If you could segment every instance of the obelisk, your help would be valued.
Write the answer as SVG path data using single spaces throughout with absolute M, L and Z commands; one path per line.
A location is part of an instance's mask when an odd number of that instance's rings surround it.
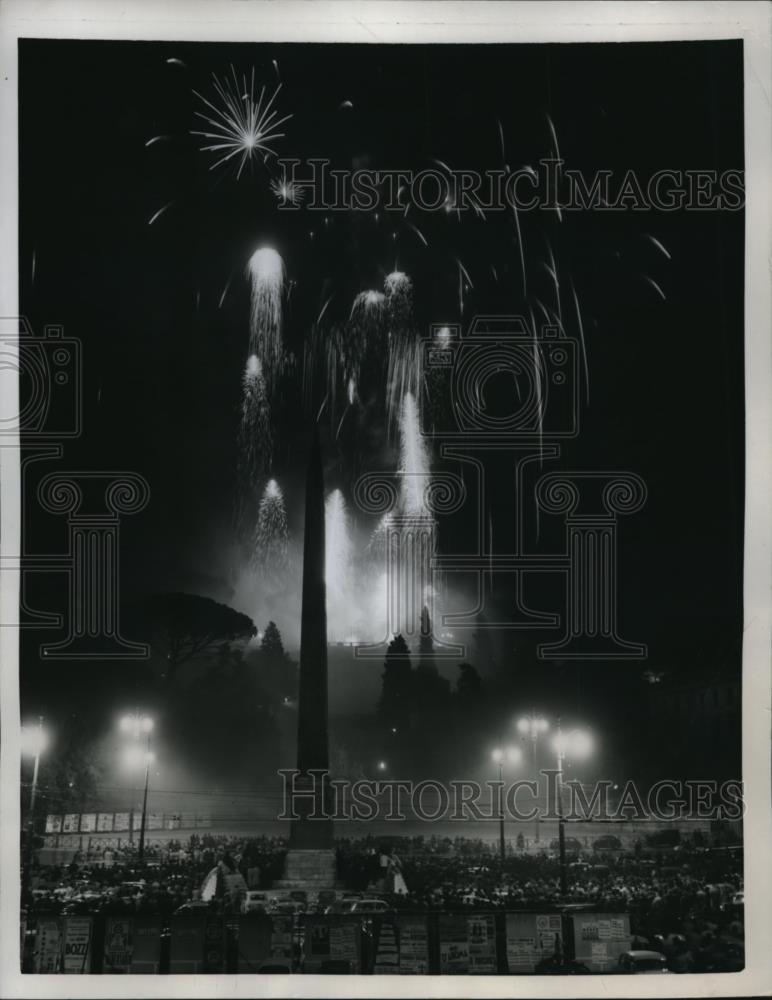
M 293 797 L 293 811 L 298 818 L 292 820 L 284 878 L 278 885 L 316 888 L 333 887 L 336 875 L 328 780 L 329 774 L 326 595 L 325 572 L 325 516 L 324 483 L 318 430 L 315 430 L 306 475 L 298 722 L 296 792 L 303 792 Z

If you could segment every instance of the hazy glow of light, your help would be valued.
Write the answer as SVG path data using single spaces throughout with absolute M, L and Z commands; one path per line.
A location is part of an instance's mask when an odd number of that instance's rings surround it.
M 419 515 L 427 513 L 424 501 L 424 491 L 428 485 L 429 461 L 425 442 L 420 430 L 418 408 L 412 393 L 408 392 L 404 397 L 400 420 L 400 461 L 399 470 L 402 475 L 402 505 L 405 513 Z
M 581 730 L 574 730 L 569 732 L 559 731 L 553 739 L 553 747 L 559 755 L 570 757 L 577 760 L 585 759 L 591 755 L 594 749 L 594 742 L 591 735 L 587 731 Z
M 38 726 L 32 727 L 24 727 L 21 732 L 21 751 L 23 755 L 35 757 L 40 756 L 46 749 L 48 745 L 48 734 L 42 727 Z
M 123 755 L 123 761 L 126 768 L 131 770 L 135 770 L 143 766 L 148 766 L 155 761 L 155 755 L 152 751 L 143 750 L 139 745 L 133 744 L 126 748 Z
M 327 618 L 330 637 L 341 640 L 350 632 L 354 610 L 352 567 L 353 547 L 348 513 L 343 495 L 339 489 L 335 489 L 328 496 L 325 503 L 325 574 L 327 586 Z

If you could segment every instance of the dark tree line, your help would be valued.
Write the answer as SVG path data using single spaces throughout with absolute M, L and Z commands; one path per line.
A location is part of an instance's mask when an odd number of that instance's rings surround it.
M 483 697 L 483 685 L 479 674 L 470 662 L 459 663 L 455 689 L 437 668 L 428 609 L 423 607 L 421 617 L 421 632 L 417 650 L 416 667 L 412 666 L 410 650 L 402 634 L 395 636 L 389 645 L 385 656 L 381 693 L 377 708 L 377 716 L 383 728 L 390 754 L 401 767 L 409 766 L 411 760 L 419 760 L 426 769 L 447 759 L 448 740 L 453 731 L 452 723 L 461 717 L 470 718 L 475 716 Z

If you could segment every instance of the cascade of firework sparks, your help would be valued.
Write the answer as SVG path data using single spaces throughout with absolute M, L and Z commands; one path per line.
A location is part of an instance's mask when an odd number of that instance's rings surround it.
M 413 291 L 411 279 L 405 273 L 394 271 L 385 278 L 385 289 L 388 312 L 389 334 L 387 386 L 387 428 L 391 435 L 399 419 L 403 401 L 409 392 L 415 400 L 419 397 L 421 362 L 420 352 L 421 346 L 413 318 Z
M 372 290 L 359 293 L 354 300 L 348 322 L 345 326 L 335 326 L 318 349 L 323 356 L 326 375 L 327 400 L 331 414 L 336 414 L 339 393 L 342 389 L 345 395 L 343 414 L 339 419 L 337 426 L 338 433 L 346 412 L 359 398 L 362 384 L 370 388 L 372 364 L 382 358 L 385 345 L 387 309 L 386 298 L 382 293 Z
M 428 516 L 429 512 L 425 502 L 425 491 L 429 485 L 430 462 L 427 447 L 421 431 L 418 405 L 415 398 L 411 392 L 407 392 L 403 399 L 399 423 L 400 445 L 399 472 L 401 476 L 400 509 L 402 513 L 409 516 Z
M 238 519 L 241 528 L 251 530 L 245 523 L 249 515 L 256 488 L 270 467 L 273 439 L 269 403 L 260 359 L 254 354 L 248 358 L 243 377 L 242 409 L 238 440 L 238 464 L 240 495 L 241 500 Z
M 352 587 L 353 557 L 353 543 L 349 516 L 343 495 L 337 488 L 328 495 L 325 505 L 325 541 L 326 545 L 325 560 L 325 572 L 327 588 L 327 622 L 329 639 L 342 640 L 348 636 L 351 627 L 354 604 L 354 591 Z
M 275 479 L 270 479 L 266 486 L 259 504 L 254 548 L 252 556 L 253 566 L 259 570 L 266 579 L 278 581 L 282 579 L 288 564 L 289 540 L 288 525 L 283 492 Z
M 269 247 L 261 247 L 251 257 L 247 266 L 247 273 L 251 283 L 250 339 L 249 346 L 250 354 L 259 357 L 268 390 L 272 389 L 276 376 L 280 373 L 283 364 L 282 307 L 285 273 L 283 260 L 277 252 Z
M 385 345 L 387 310 L 386 296 L 379 291 L 369 290 L 358 294 L 354 300 L 346 330 L 342 355 L 344 378 L 347 383 L 352 376 L 356 383 L 360 382 L 363 367 L 367 358 L 381 354 Z

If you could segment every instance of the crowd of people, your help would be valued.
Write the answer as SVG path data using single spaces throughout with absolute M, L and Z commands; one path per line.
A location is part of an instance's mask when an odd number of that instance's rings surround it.
M 743 966 L 742 852 L 684 845 L 671 851 L 582 852 L 572 857 L 567 869 L 567 892 L 561 892 L 561 865 L 552 851 L 535 854 L 512 851 L 503 859 L 488 843 L 462 840 L 426 843 L 415 838 L 389 838 L 388 842 L 373 837 L 338 841 L 336 849 L 341 898 L 344 885 L 349 897 L 379 898 L 395 911 L 521 910 L 554 909 L 586 904 L 599 911 L 629 913 L 633 946 L 661 951 L 682 971 Z M 89 856 L 78 855 L 65 867 L 35 867 L 24 882 L 23 907 L 29 928 L 39 913 L 156 914 L 163 918 L 196 910 L 239 913 L 248 890 L 270 890 L 283 871 L 287 843 L 280 838 L 205 835 L 147 846 L 142 865 L 133 846 Z M 298 901 L 292 900 L 292 911 L 335 909 L 328 899 Z

